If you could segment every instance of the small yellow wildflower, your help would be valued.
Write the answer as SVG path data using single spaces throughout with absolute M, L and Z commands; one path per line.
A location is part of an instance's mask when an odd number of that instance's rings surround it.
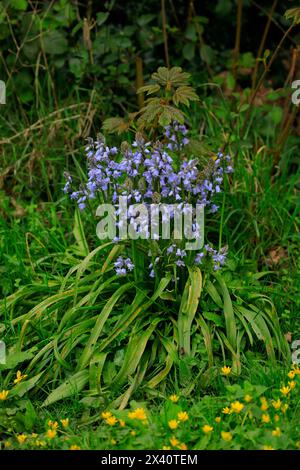
M 244 400 L 248 403 L 252 401 L 253 397 L 251 395 L 247 394 L 246 396 L 245 394 Z
M 133 430 L 130 432 L 131 436 L 136 436 L 136 431 Z
M 263 448 L 263 450 L 274 450 L 274 448 L 272 446 L 268 445 L 264 445 Z
M 221 417 L 219 416 L 218 416 L 215 418 L 215 422 L 218 423 L 222 422 L 221 421 Z
M 163 446 L 162 450 L 171 450 L 171 447 L 169 446 Z
M 260 399 L 261 403 L 261 407 L 260 407 L 262 411 L 266 411 L 269 407 L 269 406 L 265 397 L 261 397 Z
M 271 420 L 269 414 L 263 414 L 261 420 L 262 418 L 262 422 L 265 423 L 270 423 Z
M 0 393 L 0 401 L 3 401 L 7 399 L 9 393 L 10 392 L 6 390 L 2 390 Z
M 187 445 L 184 443 L 182 443 L 177 447 L 181 450 L 188 450 Z
M 78 445 L 74 444 L 70 446 L 70 450 L 81 450 L 81 449 Z
M 277 401 L 273 400 L 272 402 L 272 406 L 273 404 L 274 409 L 280 409 L 282 403 L 280 399 L 275 400 Z
M 172 445 L 174 447 L 178 446 L 180 443 L 180 442 L 177 438 L 173 437 L 170 439 L 171 446 Z
M 188 413 L 184 411 L 180 411 L 182 412 L 178 412 L 177 416 L 179 421 L 182 421 L 183 422 L 188 420 L 189 418 Z
M 69 426 L 69 418 L 64 418 L 66 419 L 61 419 L 60 421 L 63 427 L 66 428 Z
M 138 408 L 133 411 L 129 412 L 128 413 L 128 417 L 131 419 L 136 419 L 144 421 L 148 420 L 147 419 L 147 418 L 144 408 Z
M 292 381 L 289 381 L 288 384 L 291 390 L 292 390 L 296 387 L 296 383 L 293 379 Z
M 202 431 L 206 434 L 208 434 L 212 432 L 213 431 L 213 427 L 207 424 L 202 427 Z
M 222 431 L 221 434 L 221 436 L 223 440 L 228 442 L 232 440 L 232 434 L 229 432 Z
M 16 375 L 16 379 L 14 380 L 14 384 L 16 384 L 20 382 L 26 378 L 28 376 L 25 374 L 23 375 L 20 370 L 18 370 Z
M 114 439 L 111 439 L 111 443 L 112 445 L 116 445 L 117 443 L 118 442 Z
M 275 437 L 279 437 L 281 435 L 281 431 L 279 427 L 277 427 L 272 431 L 272 435 Z
M 290 390 L 290 387 L 286 386 L 284 386 L 280 388 L 280 392 L 285 396 L 287 396 L 290 392 L 291 388 Z
M 169 428 L 171 429 L 175 429 L 177 428 L 179 423 L 178 422 L 177 420 L 173 419 L 169 421 L 168 424 Z
M 48 424 L 48 427 L 54 430 L 56 430 L 58 427 L 58 423 L 57 421 L 53 422 L 52 420 L 49 420 L 47 424 Z
M 291 370 L 291 372 L 290 370 L 288 374 L 287 374 L 290 379 L 294 379 L 296 374 L 295 370 Z
M 27 439 L 27 435 L 25 434 L 19 434 L 18 436 L 17 434 L 17 439 L 19 444 L 24 444 Z
M 226 376 L 230 375 L 232 369 L 230 368 L 232 367 L 227 366 L 223 366 L 221 369 L 221 371 L 222 375 Z
M 222 413 L 227 414 L 231 414 L 232 410 L 228 407 L 224 407 L 226 408 L 223 408 Z
M 289 405 L 287 404 L 283 404 L 281 408 L 282 413 L 286 413 L 287 410 Z
M 104 419 L 106 419 L 112 416 L 112 413 L 110 411 L 106 411 L 101 413 L 101 417 Z
M 108 425 L 113 426 L 118 422 L 116 421 L 118 421 L 116 417 L 113 416 L 109 416 L 105 421 Z
M 126 425 L 125 421 L 122 419 L 120 419 L 119 422 L 120 426 L 123 427 Z
M 177 403 L 179 400 L 179 396 L 175 394 L 172 394 L 169 398 L 173 403 Z
M 50 439 L 54 439 L 56 437 L 57 433 L 58 432 L 54 429 L 48 429 L 46 433 L 46 436 Z
M 275 415 L 274 417 L 274 421 L 277 422 L 281 419 L 280 418 L 279 415 Z
M 239 413 L 243 410 L 244 406 L 241 402 L 237 401 L 236 401 L 231 404 L 231 408 L 232 412 Z

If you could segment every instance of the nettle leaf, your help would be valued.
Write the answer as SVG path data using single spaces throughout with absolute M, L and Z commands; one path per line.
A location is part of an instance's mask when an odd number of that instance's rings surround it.
M 147 95 L 153 94 L 158 92 L 160 89 L 161 88 L 159 84 L 154 84 L 152 85 L 147 85 L 139 88 L 137 92 L 139 94 L 143 93 L 147 93 Z
M 178 88 L 177 88 L 173 96 L 173 101 L 175 105 L 179 105 L 180 103 L 184 104 L 188 106 L 190 101 L 198 101 L 199 99 L 196 93 L 192 87 L 188 86 L 182 86 Z
M 293 20 L 294 25 L 295 24 L 299 24 L 300 22 L 300 7 L 296 7 L 298 8 L 292 8 L 287 10 L 284 15 L 286 19 L 289 19 Z

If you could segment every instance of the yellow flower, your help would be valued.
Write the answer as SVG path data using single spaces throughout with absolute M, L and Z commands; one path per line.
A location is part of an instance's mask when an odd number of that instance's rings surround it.
M 31 437 L 35 439 L 36 438 L 38 437 L 38 434 L 34 433 L 33 434 L 32 432 Z
M 54 439 L 56 437 L 57 433 L 58 432 L 54 429 L 48 429 L 46 433 L 46 436 L 50 439 Z
M 173 437 L 170 439 L 171 446 L 172 445 L 174 447 L 178 446 L 180 443 L 180 442 L 177 438 Z
M 230 374 L 232 369 L 230 368 L 232 367 L 227 366 L 223 366 L 221 369 L 221 371 L 222 375 L 227 376 Z
M 70 450 L 81 450 L 81 449 L 78 445 L 74 444 L 70 446 Z
M 222 413 L 227 414 L 231 414 L 232 410 L 228 407 L 224 407 L 226 408 L 223 408 Z
M 252 397 L 252 396 L 248 394 L 246 395 L 245 395 L 244 399 L 247 403 L 251 402 L 253 398 Z
M 283 404 L 281 408 L 281 411 L 284 413 L 286 413 L 287 410 L 289 405 L 287 404 Z
M 236 401 L 231 404 L 231 408 L 232 412 L 240 413 L 244 407 L 244 406 L 241 402 L 237 401 Z
M 118 442 L 114 439 L 111 439 L 111 443 L 112 445 L 116 445 L 117 443 Z
M 290 379 L 294 379 L 294 378 L 296 374 L 295 370 L 291 370 L 291 372 L 290 370 L 288 374 L 287 374 Z
M 173 403 L 177 403 L 179 400 L 179 396 L 175 394 L 172 394 L 169 398 Z
M 57 421 L 53 422 L 52 420 L 49 420 L 47 424 L 49 425 L 47 426 L 54 430 L 56 430 L 58 427 L 58 423 Z
M 282 386 L 284 387 L 280 388 L 280 392 L 285 396 L 287 396 L 290 392 L 291 388 L 290 390 L 290 387 L 286 386 Z
M 274 418 L 275 422 L 278 422 L 280 419 L 279 415 L 275 415 Z
M 16 375 L 16 379 L 14 381 L 15 385 L 16 384 L 20 382 L 28 376 L 25 373 L 23 376 L 20 370 L 18 370 Z
M 202 427 L 202 431 L 206 434 L 208 434 L 212 432 L 213 431 L 213 427 L 207 424 Z
M 60 421 L 61 423 L 64 428 L 67 428 L 69 424 L 69 418 L 64 418 L 66 419 L 61 419 Z
M 268 445 L 264 445 L 263 448 L 263 450 L 274 450 L 274 448 L 272 446 Z
M 232 434 L 229 432 L 222 431 L 221 434 L 222 439 L 229 442 L 230 441 L 232 440 Z
M 265 397 L 261 397 L 260 399 L 261 403 L 261 407 L 260 407 L 262 411 L 266 411 L 269 407 L 269 406 Z
M 17 434 L 17 439 L 19 444 L 21 444 L 25 443 L 25 442 L 27 439 L 27 435 L 23 434 L 19 434 L 18 436 Z
M 173 419 L 169 421 L 168 424 L 169 428 L 171 429 L 175 429 L 177 428 L 179 423 L 178 422 L 177 420 Z
M 113 426 L 118 422 L 116 421 L 118 421 L 116 417 L 113 416 L 109 416 L 105 421 L 108 425 Z
M 181 450 L 188 450 L 187 447 L 188 446 L 184 443 L 182 443 L 177 447 Z
M 222 422 L 221 421 L 221 417 L 219 416 L 218 416 L 215 418 L 215 422 L 218 423 Z
M 271 420 L 269 414 L 263 414 L 261 420 L 262 418 L 262 422 L 265 423 L 270 423 Z
M 104 419 L 106 419 L 112 416 L 112 413 L 110 411 L 106 411 L 101 413 L 101 417 Z
M 124 420 L 120 419 L 119 422 L 120 426 L 123 427 L 124 427 L 126 423 L 125 422 Z
M 133 430 L 130 432 L 131 436 L 135 436 L 136 435 L 136 431 Z
M 11 442 L 9 441 L 4 441 L 4 447 L 7 448 L 11 447 Z
M 280 409 L 281 405 L 281 403 L 282 403 L 280 399 L 275 400 L 277 401 L 273 400 L 272 402 L 272 406 L 273 404 L 274 409 Z
M 0 401 L 3 401 L 7 399 L 9 393 L 10 392 L 6 390 L 2 390 L 0 393 Z
M 189 418 L 188 413 L 184 411 L 180 411 L 182 412 L 178 412 L 178 420 L 183 422 L 188 420 Z
M 296 382 L 292 380 L 293 381 L 288 382 L 288 384 L 291 390 L 293 390 L 296 386 Z
M 272 431 L 272 435 L 276 437 L 279 437 L 281 435 L 281 431 L 279 427 L 276 427 L 275 430 Z
M 144 408 L 138 408 L 131 412 L 128 412 L 128 417 L 131 419 L 136 419 L 144 421 L 148 420 L 147 419 L 147 418 Z
M 171 447 L 169 446 L 163 446 L 162 450 L 171 450 Z
M 46 446 L 46 442 L 41 440 L 36 440 L 35 445 L 38 447 L 44 447 Z

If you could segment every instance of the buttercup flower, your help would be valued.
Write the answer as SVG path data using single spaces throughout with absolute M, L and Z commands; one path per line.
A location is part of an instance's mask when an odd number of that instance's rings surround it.
M 178 448 L 181 450 L 188 450 L 187 445 L 184 443 L 180 443 L 182 444 L 179 444 Z
M 20 370 L 18 370 L 16 375 L 16 379 L 14 380 L 14 384 L 16 384 L 20 382 L 26 378 L 27 376 L 25 373 L 23 376 Z
M 287 374 L 290 379 L 294 379 L 296 375 L 296 374 L 295 370 L 291 370 L 291 372 L 290 370 L 288 374 Z
M 244 398 L 244 400 L 248 403 L 252 401 L 253 397 L 251 395 L 247 394 L 246 394 Z
M 177 403 L 179 400 L 179 396 L 175 394 L 172 394 L 169 398 L 173 403 Z
M 179 412 L 177 416 L 179 421 L 183 421 L 183 422 L 188 420 L 189 418 L 188 413 L 184 411 L 180 411 L 182 412 Z
M 277 427 L 272 431 L 272 435 L 276 437 L 279 437 L 281 435 L 281 431 L 279 427 Z
M 262 422 L 265 423 L 270 423 L 271 420 L 269 414 L 263 414 L 261 420 L 262 418 Z
M 78 445 L 74 444 L 72 446 L 71 444 L 70 450 L 81 450 L 81 449 Z
M 202 429 L 205 434 L 208 434 L 212 432 L 213 431 L 213 427 L 207 424 L 203 426 Z
M 118 422 L 117 418 L 113 416 L 109 416 L 105 421 L 108 425 L 113 426 Z
M 9 393 L 10 392 L 6 390 L 2 390 L 0 393 L 0 401 L 3 401 L 7 399 Z
M 106 412 L 102 412 L 101 415 L 103 419 L 106 419 L 112 416 L 112 413 L 109 411 L 104 411 Z
M 144 421 L 148 420 L 147 419 L 147 418 L 144 408 L 138 408 L 133 411 L 129 412 L 128 413 L 128 417 L 131 419 L 136 419 Z
M 172 430 L 177 428 L 179 423 L 178 422 L 178 421 L 173 419 L 169 421 L 168 424 L 169 428 L 172 429 Z
M 21 434 L 17 435 L 17 440 L 19 444 L 24 444 L 27 439 L 27 435 L 25 434 Z
M 273 404 L 274 409 L 280 409 L 281 405 L 281 403 L 282 403 L 280 399 L 275 400 L 277 401 L 273 400 L 272 402 L 272 406 Z
M 232 369 L 230 368 L 232 367 L 227 366 L 223 366 L 221 369 L 221 371 L 222 375 L 227 376 L 230 374 Z
M 231 404 L 231 408 L 232 412 L 239 413 L 243 410 L 244 406 L 241 402 L 237 401 L 236 401 Z
M 50 439 L 54 439 L 56 437 L 57 433 L 58 432 L 54 429 L 48 429 L 46 433 L 46 436 Z
M 221 417 L 219 416 L 218 416 L 215 418 L 215 422 L 218 423 L 222 422 L 221 421 Z
M 58 427 L 58 423 L 57 421 L 53 422 L 52 420 L 49 420 L 47 424 L 48 424 L 48 428 L 49 427 L 52 429 L 56 430 Z
M 280 388 L 280 392 L 285 396 L 287 396 L 290 392 L 291 390 L 289 386 L 283 386 Z
M 60 420 L 60 421 L 63 427 L 66 428 L 68 427 L 69 423 L 69 419 L 67 418 L 63 419 Z
M 121 427 L 125 427 L 126 424 L 124 420 L 122 418 L 121 420 L 120 418 L 119 423 Z
M 293 379 L 292 381 L 289 381 L 288 384 L 289 388 L 292 390 L 296 387 L 296 383 Z
M 232 434 L 229 432 L 221 431 L 221 435 L 222 439 L 228 442 L 232 440 Z
M 232 410 L 228 407 L 224 407 L 222 411 L 222 413 L 227 414 L 231 414 L 232 412 Z
M 173 437 L 170 439 L 171 446 L 172 445 L 174 447 L 178 446 L 180 443 L 180 442 L 177 438 Z

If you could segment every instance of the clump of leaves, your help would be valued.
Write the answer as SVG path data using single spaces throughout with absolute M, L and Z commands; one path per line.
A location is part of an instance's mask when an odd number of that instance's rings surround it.
M 103 128 L 106 132 L 113 133 L 121 133 L 128 130 L 132 126 L 140 130 L 146 128 L 154 128 L 159 125 L 164 126 L 168 126 L 173 120 L 183 124 L 185 117 L 184 113 L 179 106 L 190 106 L 190 102 L 199 100 L 194 88 L 189 85 L 190 74 L 183 72 L 180 67 L 174 67 L 170 69 L 163 67 L 159 67 L 157 71 L 151 75 L 152 83 L 138 89 L 137 93 L 140 94 L 146 93 L 148 97 L 145 102 L 145 106 L 141 108 L 139 112 L 130 114 L 125 120 L 119 117 L 109 118 L 104 121 Z

